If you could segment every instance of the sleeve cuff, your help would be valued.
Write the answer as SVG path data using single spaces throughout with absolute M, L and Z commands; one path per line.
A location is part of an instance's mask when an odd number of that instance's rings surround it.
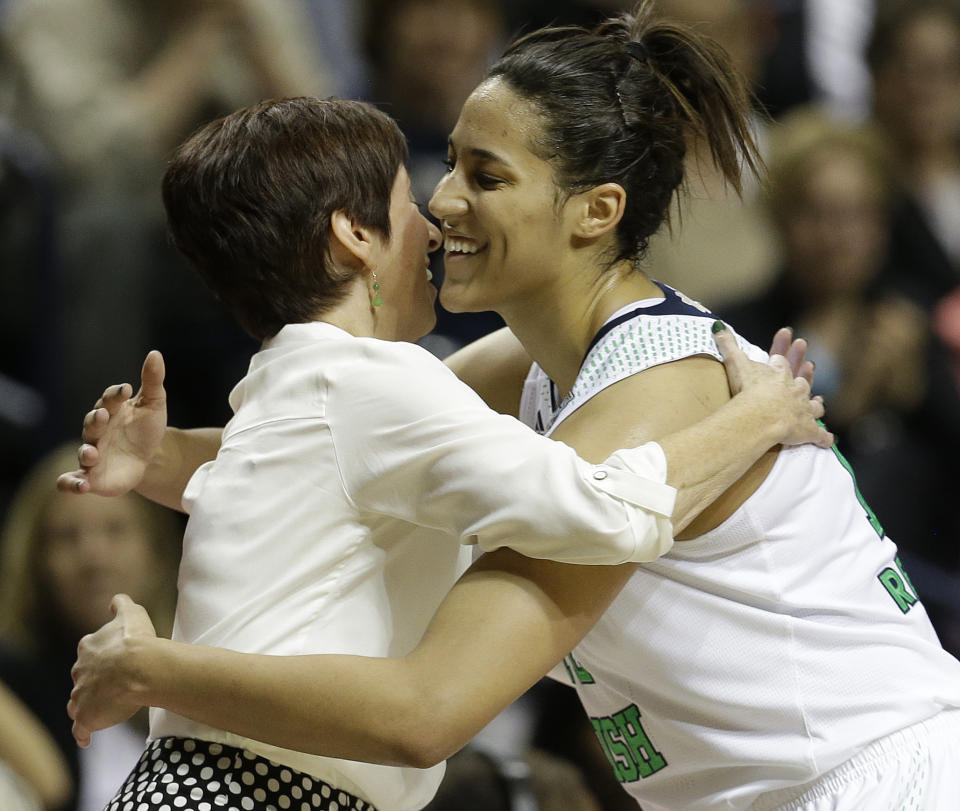
M 667 459 L 661 446 L 654 441 L 637 448 L 618 450 L 602 464 L 597 466 L 593 475 L 599 488 L 622 500 L 666 518 L 671 518 L 677 495 L 676 489 L 666 483 L 667 469 Z
M 617 451 L 596 469 L 594 476 L 599 486 L 611 495 L 637 508 L 630 517 L 634 532 L 634 549 L 626 561 L 637 563 L 653 561 L 670 551 L 674 542 L 672 516 L 677 495 L 676 488 L 666 484 L 667 460 L 662 447 L 655 441 L 636 448 Z

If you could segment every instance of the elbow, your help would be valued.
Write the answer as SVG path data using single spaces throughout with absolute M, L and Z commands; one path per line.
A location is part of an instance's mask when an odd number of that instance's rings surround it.
M 394 765 L 425 769 L 441 763 L 465 746 L 479 729 L 474 729 L 460 712 L 445 709 L 446 703 L 434 696 L 425 696 L 408 707 L 394 729 L 392 745 Z
M 464 739 L 446 723 L 434 717 L 431 721 L 412 727 L 395 742 L 395 765 L 424 769 L 430 768 L 443 762 L 466 744 L 470 738 Z
M 428 739 L 413 739 L 402 742 L 398 747 L 396 755 L 397 761 L 396 765 L 420 769 L 428 769 L 446 760 L 455 750 L 449 750 L 440 742 L 432 741 Z

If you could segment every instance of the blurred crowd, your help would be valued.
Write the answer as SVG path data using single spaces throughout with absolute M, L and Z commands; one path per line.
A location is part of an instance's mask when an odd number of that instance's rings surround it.
M 297 95 L 344 96 L 372 101 L 397 119 L 409 139 L 414 193 L 424 207 L 445 166 L 446 140 L 463 101 L 505 44 L 518 33 L 550 22 L 591 24 L 633 4 L 605 0 L 0 0 L 0 441 L 4 459 L 0 487 L 0 808 L 98 809 L 141 751 L 144 720 L 136 718 L 81 753 L 73 747 L 64 709 L 75 642 L 109 617 L 109 595 L 123 590 L 148 606 L 159 629 L 169 629 L 181 520 L 132 495 L 115 500 L 73 499 L 54 492 L 56 473 L 72 468 L 81 417 L 108 383 L 136 382 L 146 350 L 160 348 L 167 359 L 170 423 L 184 427 L 223 424 L 229 417 L 227 395 L 256 347 L 236 328 L 167 242 L 158 185 L 167 153 L 200 123 L 263 98 Z M 769 169 L 737 197 L 696 144 L 691 147 L 687 183 L 666 231 L 652 239 L 643 269 L 704 303 L 751 340 L 764 346 L 777 326 L 789 325 L 808 340 L 830 425 L 864 495 L 895 542 L 947 648 L 960 654 L 960 513 L 951 506 L 960 482 L 960 0 L 659 0 L 661 14 L 694 24 L 721 41 L 752 85 L 756 96 L 755 132 Z M 631 807 L 603 779 L 608 767 L 574 705 L 569 728 L 555 728 L 566 698 L 544 684 L 523 706 L 523 732 L 508 746 L 479 747 L 458 760 L 435 807 L 471 808 L 454 784 L 506 781 L 503 751 L 536 749 L 542 808 L 568 808 L 580 789 L 557 790 L 570 763 L 584 775 L 583 809 Z M 439 310 L 437 329 L 423 344 L 440 357 L 502 324 L 494 314 L 452 315 Z

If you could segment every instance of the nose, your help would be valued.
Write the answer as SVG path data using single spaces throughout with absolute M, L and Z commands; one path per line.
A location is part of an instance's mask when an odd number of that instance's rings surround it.
M 424 218 L 427 224 L 428 230 L 428 252 L 434 252 L 442 243 L 442 235 L 439 229 L 431 220 Z
M 464 215 L 468 208 L 467 202 L 457 189 L 456 170 L 444 175 L 437 185 L 428 205 L 430 212 L 438 219 L 442 221 L 456 218 Z

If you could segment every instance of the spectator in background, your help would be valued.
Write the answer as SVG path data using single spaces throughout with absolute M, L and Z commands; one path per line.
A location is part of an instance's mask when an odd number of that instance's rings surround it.
M 891 192 L 889 159 L 882 138 L 867 128 L 836 122 L 819 109 L 808 108 L 792 111 L 771 135 L 768 207 L 782 244 L 783 258 L 776 285 L 760 301 L 748 304 L 752 319 L 735 321 L 750 335 L 758 318 L 773 318 L 772 308 L 778 310 L 808 338 L 811 354 L 817 363 L 817 387 L 830 402 L 831 424 L 847 432 L 866 414 L 884 407 L 903 414 L 915 407 L 925 385 L 920 375 L 924 333 L 922 312 L 878 285 L 886 257 L 887 235 L 886 214 Z
M 56 491 L 56 473 L 73 463 L 75 447 L 72 443 L 39 462 L 22 484 L 11 505 L 0 540 L 0 677 L 51 732 L 71 770 L 76 791 L 62 807 L 71 811 L 99 811 L 140 754 L 146 732 L 144 717 L 120 727 L 118 734 L 101 737 L 89 751 L 80 752 L 74 744 L 65 707 L 71 688 L 70 669 L 79 639 L 110 618 L 109 602 L 117 591 L 139 593 L 164 634 L 170 630 L 176 593 L 175 581 L 179 550 L 180 525 L 171 513 L 132 493 L 118 498 L 79 499 Z
M 171 387 L 192 391 L 188 399 L 201 413 L 183 415 L 189 423 L 207 422 L 224 413 L 228 385 L 244 367 L 252 349 L 214 306 L 166 242 L 157 191 L 167 153 L 202 121 L 264 97 L 309 93 L 324 95 L 330 83 L 315 50 L 305 0 L 276 3 L 269 0 L 167 0 L 18 0 L 6 12 L 2 34 L 3 68 L 10 80 L 0 110 L 20 129 L 34 133 L 54 157 L 59 191 L 60 276 L 52 286 L 66 303 L 61 328 L 68 340 L 62 346 L 66 415 L 91 398 L 79 370 L 100 369 L 104 375 L 134 375 L 145 349 L 160 344 L 170 359 L 185 358 L 185 380 L 170 379 Z M 109 320 L 127 339 L 105 347 L 98 325 Z M 196 324 L 203 324 L 208 340 L 182 346 L 183 336 Z M 223 357 L 230 358 L 222 378 L 194 372 L 196 362 L 206 370 L 223 367 Z M 217 362 L 205 362 L 209 351 L 216 352 Z
M 948 375 L 942 347 L 935 339 L 923 310 L 888 285 L 886 269 L 893 170 L 885 143 L 878 132 L 867 127 L 840 122 L 820 110 L 808 108 L 792 111 L 772 133 L 769 160 L 769 209 L 783 245 L 783 263 L 773 285 L 763 294 L 723 313 L 747 337 L 762 335 L 768 323 L 790 323 L 808 339 L 810 357 L 817 363 L 816 389 L 827 401 L 830 426 L 838 435 L 839 445 L 856 470 L 861 491 L 891 536 L 897 537 L 902 549 L 922 555 L 953 572 L 958 569 L 957 524 L 945 492 L 957 480 L 954 460 L 960 447 L 960 399 L 938 384 Z
M 896 183 L 890 230 L 890 256 L 887 283 L 919 303 L 933 329 L 930 350 L 933 366 L 928 375 L 928 392 L 914 430 L 918 445 L 930 460 L 924 480 L 909 483 L 918 491 L 927 516 L 926 526 L 913 530 L 922 537 L 921 551 L 954 576 L 960 569 L 960 523 L 954 506 L 956 482 L 960 480 L 960 429 L 960 379 L 957 375 L 960 285 L 960 4 L 955 0 L 877 0 L 876 18 L 866 54 L 874 85 L 874 116 L 893 146 Z M 940 591 L 955 598 L 949 608 L 933 604 L 932 616 L 947 647 L 960 651 L 960 611 L 956 586 L 946 582 Z
M 757 295 L 769 281 L 777 262 L 776 241 L 758 198 L 759 185 L 752 173 L 745 173 L 743 191 L 740 195 L 727 184 L 711 157 L 705 139 L 690 147 L 684 192 L 673 202 L 670 227 L 652 236 L 644 267 L 650 276 L 677 288 L 714 309 Z M 754 0 L 657 0 L 657 11 L 665 18 L 693 26 L 720 42 L 751 88 L 755 89 L 767 54 L 776 39 L 773 20 L 766 6 Z M 754 136 L 763 152 L 766 126 L 758 114 L 750 121 Z
M 874 79 L 876 119 L 885 130 L 894 148 L 898 188 L 894 219 L 891 251 L 901 275 L 893 280 L 928 308 L 960 283 L 960 5 L 954 0 L 888 0 L 880 3 L 867 55 Z
M 372 68 L 373 83 L 369 100 L 396 119 L 409 143 L 409 171 L 413 193 L 424 209 L 444 171 L 448 138 L 464 101 L 481 79 L 503 46 L 506 33 L 503 7 L 500 0 L 367 0 L 363 37 L 365 52 Z M 438 321 L 434 332 L 420 343 L 441 357 L 474 339 L 504 325 L 502 319 L 492 313 L 450 315 L 437 304 Z M 431 269 L 439 285 L 443 277 L 443 266 L 438 253 L 431 258 Z
M 439 141 L 445 154 L 447 136 L 456 122 L 462 103 L 484 75 L 492 60 L 503 46 L 505 34 L 502 7 L 499 0 L 369 0 L 366 7 L 364 38 L 366 53 L 374 72 L 373 101 L 382 105 L 400 124 L 414 148 L 422 141 L 435 151 Z M 413 188 L 419 198 L 426 200 L 433 190 L 433 185 Z M 433 167 L 433 184 L 442 172 L 442 156 L 440 169 Z
M 10 689 L 0 681 L 0 807 L 5 811 L 51 811 L 62 807 L 73 790 L 66 760 L 47 730 Z

